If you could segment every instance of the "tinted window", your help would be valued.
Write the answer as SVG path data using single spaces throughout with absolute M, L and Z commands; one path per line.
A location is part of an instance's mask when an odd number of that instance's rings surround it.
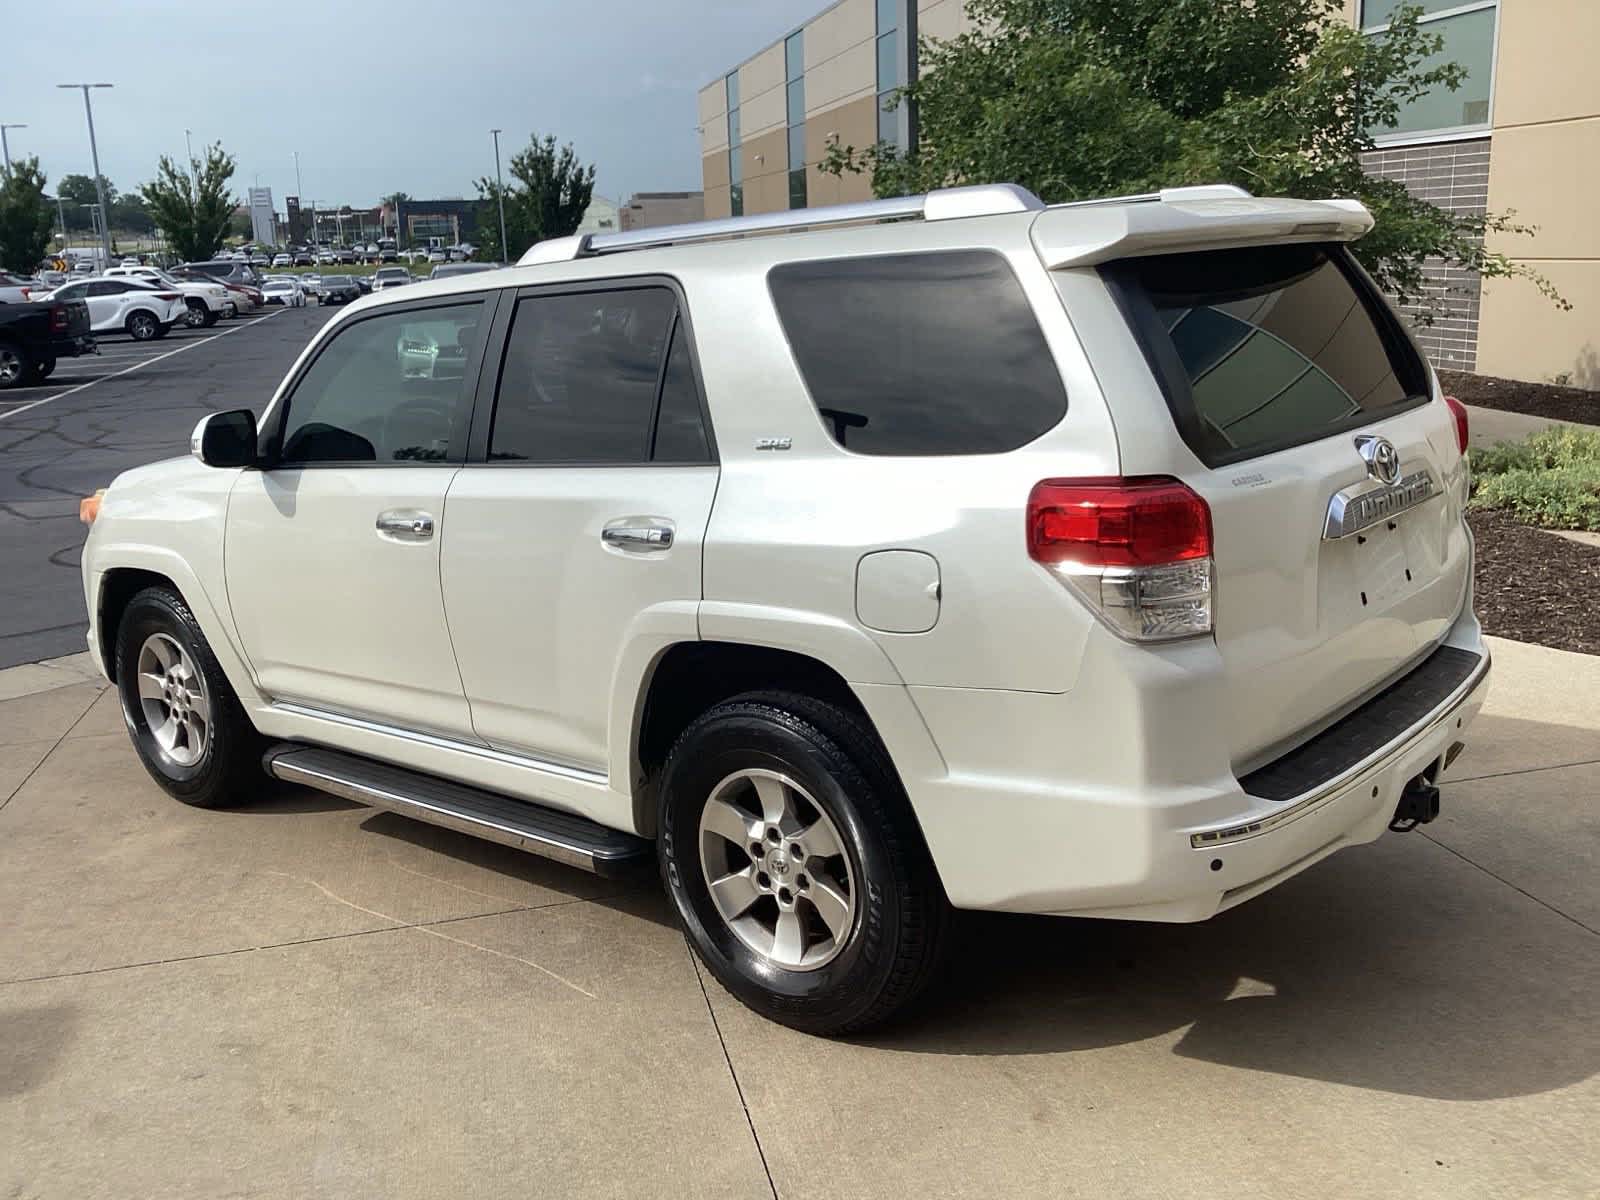
M 775 305 L 814 403 L 835 440 L 855 452 L 878 455 L 944 455 L 1006 452 L 1027 443 L 1057 424 L 1065 413 L 1066 397 L 1056 367 L 1020 285 L 1001 256 L 988 251 L 956 251 L 788 264 L 774 269 L 768 277 Z
M 55 298 L 63 300 L 81 300 L 85 298 L 87 292 L 88 284 L 84 283 L 75 283 L 59 288 L 55 294 Z
M 438 462 L 450 459 L 453 440 L 471 402 L 472 366 L 483 308 L 475 303 L 392 313 L 353 323 L 335 335 L 299 381 L 288 401 L 281 458 L 286 462 L 366 461 L 371 462 Z
M 1211 466 L 1318 438 L 1390 410 L 1427 391 L 1425 370 L 1338 249 L 1298 244 L 1131 259 L 1112 268 L 1151 316 L 1143 323 L 1181 430 L 1196 453 Z
M 712 459 L 684 323 L 680 320 L 675 326 L 665 368 L 652 458 L 656 461 L 676 463 L 704 463 Z
M 88 285 L 88 295 L 96 297 L 121 294 L 128 290 L 127 286 L 120 280 L 95 280 Z
M 675 311 L 675 296 L 667 288 L 646 288 L 530 297 L 519 300 L 509 335 L 489 444 L 489 459 L 549 462 L 643 462 L 649 458 L 651 428 L 663 354 Z

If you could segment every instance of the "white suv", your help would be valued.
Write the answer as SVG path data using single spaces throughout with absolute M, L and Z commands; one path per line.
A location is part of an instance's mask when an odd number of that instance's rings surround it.
M 1357 202 L 1257 199 L 1223 186 L 1048 208 L 1019 188 L 986 186 L 856 205 L 542 242 L 515 268 L 408 287 L 354 304 L 323 327 L 264 410 L 207 417 L 194 434 L 194 457 L 128 472 L 104 494 L 82 559 L 94 654 L 117 686 L 137 752 L 160 785 L 193 805 L 241 804 L 267 773 L 606 873 L 654 857 L 693 947 L 727 988 L 769 1017 L 817 1033 L 862 1029 L 908 1002 L 933 973 L 951 907 L 1167 921 L 1198 921 L 1261 893 L 1335 851 L 1432 818 L 1442 772 L 1483 699 L 1488 662 L 1472 609 L 1464 419 L 1345 245 L 1373 224 Z

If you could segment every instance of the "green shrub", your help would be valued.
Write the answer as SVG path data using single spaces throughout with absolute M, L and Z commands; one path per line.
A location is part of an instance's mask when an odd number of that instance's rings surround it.
M 1468 453 L 1474 479 L 1471 507 L 1502 510 L 1529 524 L 1552 528 L 1600 530 L 1600 430 L 1558 426 L 1536 433 L 1517 443 L 1504 443 L 1488 449 L 1475 449 Z

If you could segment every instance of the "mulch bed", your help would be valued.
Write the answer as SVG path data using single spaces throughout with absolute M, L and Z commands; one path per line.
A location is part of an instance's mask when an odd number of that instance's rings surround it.
M 1600 392 L 1580 388 L 1505 379 L 1456 371 L 1438 370 L 1441 390 L 1467 404 L 1558 420 L 1600 425 Z
M 1467 517 L 1476 539 L 1475 607 L 1486 633 L 1571 651 L 1600 655 L 1600 550 L 1521 524 L 1503 512 L 1471 511 Z

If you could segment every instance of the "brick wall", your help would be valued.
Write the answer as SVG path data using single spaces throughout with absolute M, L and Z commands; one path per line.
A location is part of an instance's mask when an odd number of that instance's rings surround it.
M 1420 198 L 1463 215 L 1483 215 L 1487 202 L 1490 138 L 1376 150 L 1366 156 L 1363 163 L 1370 174 L 1399 181 Z M 1424 267 L 1424 291 L 1435 304 L 1435 317 L 1432 326 L 1414 325 L 1418 340 L 1437 366 L 1473 371 L 1476 361 L 1481 280 L 1475 272 L 1447 267 L 1442 260 L 1429 260 Z

